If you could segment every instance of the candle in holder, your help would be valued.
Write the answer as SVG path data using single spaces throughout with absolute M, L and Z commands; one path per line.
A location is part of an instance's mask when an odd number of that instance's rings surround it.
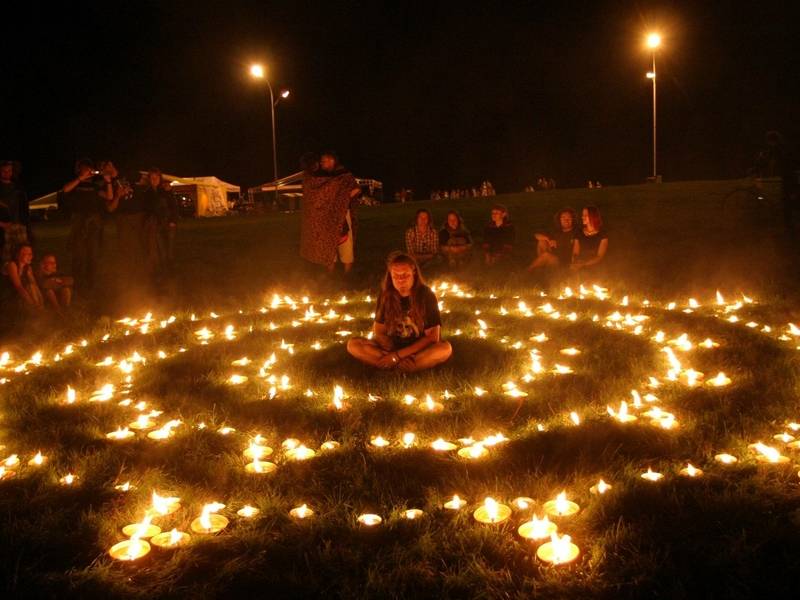
M 783 455 L 775 448 L 765 445 L 760 442 L 758 442 L 748 447 L 758 452 L 757 459 L 761 463 L 780 464 L 789 462 L 789 458 Z
M 403 512 L 403 517 L 408 520 L 416 520 L 420 518 L 424 515 L 423 511 L 419 509 L 408 509 Z
M 570 516 L 578 512 L 580 509 L 579 505 L 574 502 L 567 500 L 565 491 L 562 491 L 555 499 L 549 501 L 544 504 L 544 509 L 547 515 L 561 517 Z
M 16 474 L 16 472 L 12 470 L 8 470 L 5 466 L 0 466 L 0 480 L 9 479 L 13 478 Z
M 321 451 L 330 451 L 338 449 L 340 447 L 340 443 L 336 441 L 330 440 L 323 443 L 320 447 Z
M 273 452 L 272 448 L 268 446 L 262 445 L 254 440 L 250 444 L 244 452 L 244 456 L 253 460 L 259 460 L 264 457 L 270 456 Z
M 512 508 L 518 511 L 524 511 L 528 510 L 535 504 L 535 500 L 529 497 L 516 497 L 511 503 Z
M 390 442 L 382 436 L 378 435 L 370 439 L 370 444 L 378 448 L 383 448 L 390 445 Z
M 286 454 L 287 458 L 298 461 L 303 461 L 312 458 L 316 455 L 315 451 L 302 444 L 296 448 L 287 451 Z
M 190 539 L 190 535 L 174 528 L 170 531 L 157 534 L 150 539 L 150 543 L 161 548 L 169 549 L 185 545 Z
M 191 525 L 191 529 L 197 533 L 211 534 L 220 532 L 227 526 L 229 522 L 227 518 L 216 513 L 225 507 L 225 505 L 217 502 L 204 505 L 200 516 L 192 521 Z
M 112 558 L 123 561 L 131 561 L 139 559 L 149 553 L 151 548 L 148 542 L 135 538 L 120 542 L 111 547 L 109 553 Z
M 726 376 L 724 372 L 720 372 L 713 378 L 708 380 L 707 384 L 714 387 L 721 387 L 729 385 L 731 383 L 731 379 Z
M 657 472 L 653 472 L 649 466 L 647 472 L 641 474 L 641 477 L 646 480 L 653 482 L 656 482 L 664 478 L 663 474 Z
M 161 528 L 151 523 L 152 517 L 151 513 L 147 513 L 141 522 L 127 525 L 122 530 L 124 534 L 132 538 L 140 538 L 145 539 L 161 533 Z
M 246 505 L 237 511 L 237 515 L 244 518 L 252 518 L 259 514 L 260 510 L 250 505 Z
M 59 479 L 59 483 L 62 485 L 70 486 L 79 478 L 70 472 Z
M 448 501 L 443 505 L 445 509 L 452 510 L 460 510 L 467 503 L 466 500 L 461 499 L 458 495 L 454 495 L 451 500 Z
M 739 461 L 735 456 L 725 453 L 721 453 L 714 456 L 714 460 L 724 465 L 731 465 Z
M 466 447 L 458 450 L 458 456 L 463 458 L 472 459 L 478 459 L 483 457 L 487 455 L 488 451 L 482 443 L 476 443 Z
M 454 443 L 448 442 L 441 438 L 439 438 L 431 444 L 431 448 L 437 451 L 451 451 L 456 449 L 457 447 Z
M 254 474 L 268 474 L 273 472 L 277 469 L 277 465 L 271 462 L 267 461 L 253 460 L 252 462 L 245 465 L 246 472 Z
M 702 476 L 704 472 L 700 469 L 695 467 L 689 463 L 687 463 L 687 466 L 679 471 L 679 474 L 683 476 L 693 478 Z
M 20 464 L 20 460 L 17 454 L 11 454 L 3 461 L 3 465 L 8 468 L 12 468 Z
M 66 395 L 66 403 L 69 404 L 74 404 L 76 401 L 76 391 L 72 387 L 68 385 Z
M 376 526 L 382 522 L 382 518 L 375 514 L 371 514 L 367 513 L 359 516 L 357 520 L 361 524 L 368 527 Z
M 181 508 L 180 498 L 174 497 L 163 497 L 153 490 L 152 495 L 152 511 L 159 516 L 166 516 L 172 514 Z
M 302 504 L 301 506 L 293 508 L 289 513 L 291 517 L 297 520 L 303 520 L 314 516 L 314 512 L 312 509 L 308 508 L 307 504 Z
M 419 404 L 419 409 L 424 412 L 437 413 L 442 411 L 444 407 L 442 403 L 433 400 L 431 396 L 428 393 L 425 398 L 425 401 Z
M 512 512 L 509 506 L 496 502 L 493 498 L 487 497 L 482 505 L 475 510 L 473 514 L 474 518 L 481 523 L 492 524 L 500 523 L 508 519 Z
M 551 541 L 544 544 L 537 549 L 537 557 L 546 562 L 554 564 L 563 564 L 573 561 L 579 554 L 579 548 L 571 542 L 570 536 L 566 535 L 559 537 L 557 533 L 551 533 Z
M 600 479 L 599 482 L 590 488 L 590 493 L 597 495 L 603 495 L 613 487 L 602 479 Z
M 35 456 L 28 461 L 28 465 L 34 467 L 38 467 L 43 465 L 47 461 L 47 457 L 45 456 L 39 451 Z
M 106 436 L 109 439 L 119 441 L 125 440 L 135 436 L 134 432 L 133 432 L 127 427 L 123 428 L 121 427 L 117 427 L 119 428 L 115 431 L 107 433 Z
M 611 406 L 607 406 L 607 411 L 610 416 L 621 423 L 626 423 L 636 421 L 637 417 L 633 415 L 629 414 L 627 402 L 623 401 L 620 403 L 620 407 L 618 411 L 615 411 Z
M 557 531 L 558 527 L 555 523 L 551 522 L 546 515 L 541 519 L 534 515 L 531 520 L 522 524 L 518 529 L 519 535 L 524 538 L 534 540 L 538 540 L 547 539 L 553 533 Z
M 405 432 L 402 437 L 401 441 L 404 448 L 409 448 L 415 445 L 416 439 L 416 435 L 411 432 Z
M 151 429 L 155 427 L 156 423 L 152 419 L 150 414 L 140 414 L 135 421 L 131 422 L 129 425 L 130 429 L 141 430 Z

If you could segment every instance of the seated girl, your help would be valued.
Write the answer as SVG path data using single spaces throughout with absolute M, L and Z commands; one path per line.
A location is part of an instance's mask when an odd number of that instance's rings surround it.
M 515 238 L 515 230 L 514 225 L 509 222 L 508 212 L 505 206 L 497 204 L 492 207 L 490 224 L 485 227 L 484 232 L 484 241 L 483 245 L 485 261 L 486 265 L 494 265 L 499 261 L 508 259 L 512 255 Z
M 414 225 L 406 230 L 405 237 L 406 252 L 420 265 L 424 264 L 438 255 L 439 251 L 439 237 L 432 225 L 432 220 L 430 212 L 426 209 L 420 209 L 416 213 Z
M 70 306 L 71 302 L 73 282 L 73 278 L 62 274 L 58 272 L 56 258 L 54 254 L 45 254 L 40 261 L 36 276 L 37 282 L 42 293 L 48 304 L 58 312 Z
M 442 253 L 450 266 L 462 264 L 468 259 L 472 245 L 472 241 L 470 233 L 464 225 L 461 217 L 458 212 L 453 210 L 448 212 L 445 224 L 439 232 L 439 246 Z
M 571 270 L 582 270 L 590 268 L 595 268 L 604 260 L 608 247 L 608 237 L 599 210 L 596 206 L 589 206 L 582 209 L 582 228 L 578 231 L 573 244 L 573 258 L 571 266 Z
M 42 309 L 44 305 L 42 295 L 38 287 L 31 265 L 33 258 L 33 250 L 29 244 L 22 244 L 17 246 L 12 255 L 12 259 L 5 266 L 5 272 L 9 279 L 12 286 L 16 292 L 21 306 L 30 311 L 37 311 Z
M 351 338 L 347 345 L 347 352 L 363 363 L 385 370 L 397 369 L 406 373 L 430 368 L 448 360 L 452 353 L 451 343 L 441 340 L 441 321 L 436 296 L 424 282 L 418 266 L 412 257 L 396 251 L 389 256 L 373 325 L 373 339 Z

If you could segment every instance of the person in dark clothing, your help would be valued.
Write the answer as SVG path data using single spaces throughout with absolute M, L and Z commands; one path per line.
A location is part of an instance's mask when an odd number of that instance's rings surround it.
M 82 159 L 76 162 L 76 178 L 64 185 L 62 199 L 64 209 L 70 215 L 71 223 L 70 245 L 72 256 L 72 273 L 75 280 L 76 291 L 81 292 L 94 288 L 99 255 L 99 249 L 101 240 L 106 198 L 113 196 L 113 185 L 109 176 L 96 180 L 92 163 L 87 159 Z
M 31 233 L 28 198 L 24 190 L 18 181 L 17 172 L 18 163 L 11 161 L 0 162 L 0 250 L 4 262 L 10 260 L 12 249 L 19 244 L 31 242 Z
M 553 224 L 548 232 L 538 232 L 534 234 L 537 244 L 537 256 L 528 268 L 529 271 L 545 268 L 562 267 L 568 267 L 572 261 L 573 241 L 577 232 L 575 211 L 570 208 L 564 208 L 555 215 Z
M 362 363 L 385 370 L 396 369 L 407 372 L 417 371 L 430 368 L 449 359 L 452 354 L 451 343 L 441 340 L 441 319 L 436 297 L 431 289 L 424 284 L 418 265 L 410 255 L 395 251 L 389 257 L 373 326 L 373 339 L 351 338 L 347 345 L 347 352 Z
M 491 223 L 484 228 L 484 240 L 483 244 L 485 263 L 488 265 L 493 265 L 500 261 L 508 259 L 512 256 L 515 239 L 515 229 L 513 224 L 509 220 L 508 212 L 505 206 L 496 203 L 491 210 Z
M 783 210 L 784 225 L 787 233 L 790 237 L 794 237 L 794 213 L 800 209 L 800 174 L 797 161 L 780 133 L 776 131 L 771 131 L 766 134 L 766 143 L 765 147 L 758 156 L 756 162 L 756 171 L 759 178 L 780 178 L 781 184 L 781 195 Z
M 604 260 L 608 246 L 608 235 L 598 208 L 594 206 L 583 207 L 582 214 L 582 227 L 578 232 L 573 243 L 573 256 L 571 270 L 584 270 L 589 268 L 593 269 Z
M 144 214 L 143 228 L 144 232 L 144 243 L 148 269 L 151 275 L 156 279 L 160 279 L 171 273 L 174 255 L 174 239 L 176 231 L 178 218 L 178 209 L 177 202 L 173 194 L 164 188 L 162 174 L 159 168 L 151 168 L 148 172 L 146 184 L 137 187 L 134 195 L 138 194 L 138 199 Z
M 452 210 L 448 212 L 445 223 L 439 232 L 439 248 L 448 261 L 448 265 L 453 266 L 463 263 L 468 258 L 472 245 L 471 235 L 468 229 L 466 228 L 460 215 L 457 211 Z

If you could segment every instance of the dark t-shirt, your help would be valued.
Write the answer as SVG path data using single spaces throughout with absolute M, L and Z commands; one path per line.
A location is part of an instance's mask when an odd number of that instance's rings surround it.
M 401 307 L 402 317 L 397 323 L 386 323 L 384 316 L 384 306 L 382 301 L 383 295 L 379 299 L 375 319 L 376 323 L 387 325 L 387 335 L 392 338 L 396 348 L 409 346 L 423 336 L 426 330 L 441 324 L 441 318 L 437 300 L 435 295 L 429 287 L 423 285 L 417 294 L 422 305 L 422 323 L 415 323 L 410 314 L 411 302 L 411 297 L 401 297 Z
M 547 235 L 552 240 L 556 241 L 556 247 L 550 250 L 558 258 L 560 266 L 571 264 L 573 241 L 576 235 L 574 229 L 565 232 L 559 227 L 550 230 Z
M 484 241 L 488 244 L 490 252 L 502 252 L 504 246 L 513 246 L 515 239 L 515 229 L 513 224 L 508 223 L 498 227 L 492 223 L 484 228 Z
M 579 260 L 588 260 L 596 257 L 598 252 L 599 246 L 603 239 L 608 239 L 607 231 L 604 226 L 595 234 L 588 236 L 584 233 L 583 229 L 579 230 L 576 239 L 578 239 L 580 246 Z
M 0 210 L 4 209 L 8 211 L 7 219 L 4 211 L 0 220 L 9 221 L 28 225 L 29 221 L 29 212 L 27 196 L 22 188 L 17 183 L 13 182 L 7 183 L 0 182 Z
M 80 182 L 71 192 L 63 194 L 63 202 L 69 214 L 87 216 L 89 215 L 102 214 L 105 208 L 105 202 L 98 194 L 104 187 L 105 182 L 92 179 Z
M 469 232 L 462 227 L 460 227 L 454 230 L 446 226 L 439 231 L 439 246 L 462 246 L 471 244 L 471 236 Z

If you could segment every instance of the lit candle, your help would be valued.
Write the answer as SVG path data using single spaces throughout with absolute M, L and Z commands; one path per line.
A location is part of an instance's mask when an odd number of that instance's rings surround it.
M 602 495 L 612 488 L 612 486 L 606 482 L 601 478 L 598 483 L 591 487 L 590 490 L 591 493 L 597 495 Z
M 151 548 L 148 542 L 135 538 L 120 542 L 111 547 L 109 553 L 112 558 L 123 561 L 131 561 L 139 559 L 149 553 Z
M 777 464 L 789 462 L 789 458 L 783 455 L 775 448 L 765 445 L 760 442 L 748 446 L 759 453 L 756 457 L 759 462 Z
M 260 438 L 259 441 L 253 440 L 244 452 L 245 457 L 255 460 L 259 460 L 264 457 L 270 456 L 274 451 L 271 447 L 260 444 Z
M 443 451 L 443 452 L 455 450 L 458 447 L 454 444 L 446 441 L 441 438 L 439 438 L 431 444 L 431 448 L 437 451 Z
M 293 518 L 299 520 L 310 518 L 314 516 L 314 511 L 307 506 L 307 504 L 302 504 L 301 506 L 291 509 L 289 514 Z
M 368 514 L 363 514 L 358 517 L 358 522 L 365 526 L 370 527 L 376 526 L 382 522 L 382 519 L 379 515 L 366 513 Z
M 535 503 L 533 499 L 529 497 L 516 497 L 511 503 L 511 507 L 519 511 L 525 511 L 531 508 Z
M 68 385 L 66 395 L 66 403 L 68 404 L 72 404 L 76 402 L 76 392 L 72 387 Z
M 289 450 L 286 453 L 287 458 L 298 461 L 302 461 L 307 460 L 314 457 L 317 453 L 312 449 L 308 448 L 304 445 L 300 445 L 299 447 Z
M 190 539 L 190 535 L 174 528 L 170 531 L 161 533 L 152 537 L 150 541 L 152 544 L 161 548 L 175 548 L 186 544 Z
M 424 514 L 423 510 L 417 509 L 408 509 L 403 512 L 403 517 L 408 520 L 415 520 L 421 518 Z
M 340 446 L 339 442 L 331 440 L 330 440 L 323 443 L 320 448 L 323 451 L 330 451 L 338 449 Z
M 390 442 L 381 436 L 379 435 L 371 438 L 370 444 L 378 448 L 383 448 L 390 445 Z
M 557 531 L 557 525 L 549 520 L 546 515 L 540 520 L 537 515 L 533 515 L 530 521 L 524 523 L 517 529 L 520 536 L 527 539 L 536 540 L 547 539 L 553 533 Z
M 28 465 L 34 467 L 38 467 L 43 465 L 47 461 L 47 457 L 45 456 L 39 451 L 35 456 L 28 461 Z
M 580 509 L 579 505 L 574 502 L 567 500 L 565 491 L 562 491 L 555 499 L 549 501 L 544 504 L 544 510 L 548 515 L 553 516 L 563 517 L 572 515 L 578 512 Z
M 739 460 L 735 456 L 725 453 L 721 453 L 714 456 L 715 460 L 716 461 L 724 465 L 731 465 L 737 462 Z
M 234 374 L 228 379 L 228 383 L 232 385 L 239 385 L 245 383 L 248 379 L 247 377 L 239 374 Z
M 118 441 L 129 439 L 135 435 L 128 427 L 123 428 L 119 426 L 116 431 L 110 432 L 106 434 L 106 438 Z
M 571 356 L 575 356 L 580 354 L 581 353 L 579 349 L 572 347 L 568 347 L 570 348 L 565 348 L 560 350 L 560 353 L 564 355 Z
M 466 447 L 458 450 L 458 456 L 463 458 L 472 459 L 478 459 L 486 456 L 488 452 L 482 443 L 476 443 Z
M 416 435 L 411 432 L 405 432 L 402 437 L 402 443 L 405 448 L 409 448 L 415 445 L 416 439 Z
M 0 480 L 9 479 L 13 478 L 16 474 L 16 472 L 12 470 L 7 469 L 5 466 L 0 466 Z
M 579 550 L 578 546 L 572 543 L 570 536 L 566 535 L 559 537 L 557 533 L 551 533 L 551 541 L 544 544 L 537 549 L 537 556 L 542 560 L 554 564 L 563 564 L 573 561 L 579 554 Z
M 246 505 L 237 511 L 237 515 L 243 518 L 252 518 L 259 514 L 260 510 L 250 505 Z
M 653 472 L 649 466 L 647 472 L 641 474 L 641 478 L 652 482 L 656 482 L 664 478 L 663 474 L 657 472 Z
M 180 509 L 181 505 L 180 502 L 180 498 L 174 497 L 163 497 L 153 490 L 152 495 L 152 509 L 157 515 L 166 516 L 175 512 Z
M 213 534 L 223 530 L 228 524 L 228 519 L 221 515 L 215 514 L 226 506 L 217 502 L 204 505 L 200 516 L 192 521 L 191 525 L 191 529 L 197 533 Z
M 679 474 L 686 477 L 694 478 L 702 476 L 704 472 L 700 469 L 693 466 L 691 463 L 687 463 L 687 466 L 679 471 Z
M 254 460 L 251 462 L 246 464 L 245 467 L 247 473 L 258 474 L 268 474 L 273 472 L 277 469 L 277 465 L 271 462 L 267 461 Z
M 62 485 L 71 486 L 79 478 L 70 472 L 59 479 L 59 483 Z
M 473 514 L 474 518 L 481 523 L 492 524 L 500 523 L 508 519 L 512 512 L 509 506 L 496 502 L 492 497 L 487 497 L 482 505 L 475 510 Z
M 707 384 L 714 387 L 721 387 L 729 385 L 731 383 L 731 379 L 726 376 L 723 372 L 719 372 L 715 377 L 707 381 Z
M 611 406 L 607 406 L 607 411 L 610 416 L 621 423 L 626 423 L 631 422 L 637 420 L 636 416 L 629 414 L 627 402 L 623 401 L 620 403 L 620 407 L 618 411 L 615 411 Z
M 428 393 L 425 398 L 425 402 L 421 403 L 419 406 L 421 411 L 434 413 L 441 412 L 444 408 L 442 403 L 434 401 Z
M 338 410 L 343 410 L 348 407 L 344 402 L 345 395 L 342 387 L 337 384 L 334 388 L 332 403 L 333 409 Z
M 150 538 L 155 535 L 161 533 L 161 528 L 151 523 L 152 517 L 151 513 L 147 513 L 141 522 L 127 525 L 121 529 L 125 535 L 134 538 Z
M 458 495 L 454 495 L 451 500 L 448 501 L 443 505 L 445 509 L 452 510 L 460 510 L 467 503 L 466 500 L 461 499 Z

